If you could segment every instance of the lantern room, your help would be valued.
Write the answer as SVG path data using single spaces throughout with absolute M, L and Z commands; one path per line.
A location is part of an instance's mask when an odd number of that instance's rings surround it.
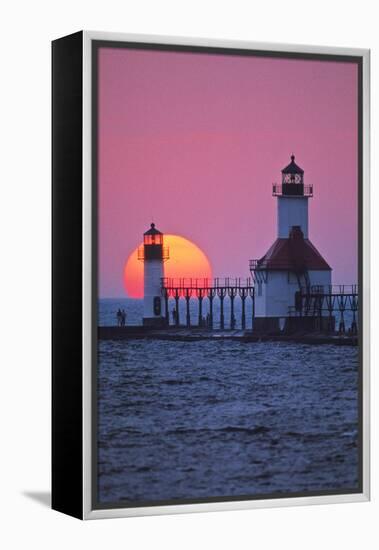
M 169 252 L 168 247 L 163 246 L 164 239 L 164 235 L 156 228 L 154 223 L 151 223 L 150 229 L 145 232 L 143 236 L 143 246 L 139 247 L 138 252 L 138 259 L 143 261 L 150 260 L 157 260 L 166 261 L 169 257 Z
M 303 184 L 304 172 L 295 162 L 295 156 L 291 154 L 291 160 L 290 164 L 285 167 L 282 171 L 282 184 Z
M 147 246 L 154 245 L 163 245 L 163 234 L 157 229 L 156 228 L 154 223 L 151 223 L 150 229 L 144 233 L 144 246 L 149 245 Z
M 295 163 L 295 156 L 291 154 L 291 161 L 282 171 L 282 181 L 281 185 L 273 184 L 273 196 L 300 196 L 313 197 L 313 186 L 304 186 L 304 170 Z

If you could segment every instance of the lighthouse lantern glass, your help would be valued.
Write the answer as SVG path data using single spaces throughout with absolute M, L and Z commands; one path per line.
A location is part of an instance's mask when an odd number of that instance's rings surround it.
M 299 173 L 293 174 L 283 173 L 282 182 L 284 184 L 303 184 L 304 182 L 303 178 L 303 174 Z
M 147 245 L 162 245 L 163 243 L 163 235 L 161 234 L 146 234 L 148 235 L 144 235 L 144 244 Z

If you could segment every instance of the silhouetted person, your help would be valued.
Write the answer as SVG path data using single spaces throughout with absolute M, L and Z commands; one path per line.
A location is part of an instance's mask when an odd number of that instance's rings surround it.
M 120 326 L 121 326 L 122 322 L 122 313 L 120 309 L 119 308 L 116 315 L 117 319 L 117 325 Z
M 121 312 L 121 326 L 123 326 L 123 328 L 126 324 L 126 313 L 124 309 Z

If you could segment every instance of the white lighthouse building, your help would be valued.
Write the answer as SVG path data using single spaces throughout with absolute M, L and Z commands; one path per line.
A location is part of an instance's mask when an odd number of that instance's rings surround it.
M 164 246 L 164 235 L 156 228 L 154 223 L 151 223 L 150 229 L 144 233 L 143 241 L 143 245 L 138 252 L 138 258 L 144 262 L 144 303 L 143 324 L 146 326 L 164 326 L 166 323 L 166 314 L 161 294 L 161 290 L 163 274 L 163 262 L 169 258 L 168 248 Z
M 309 199 L 313 196 L 313 186 L 304 186 L 304 171 L 296 164 L 294 155 L 292 155 L 290 164 L 282 170 L 282 181 L 281 185 L 274 184 L 272 192 L 277 201 L 277 238 L 264 256 L 258 260 L 251 260 L 250 265 L 251 272 L 254 279 L 255 293 L 255 330 L 282 330 L 288 325 L 290 317 L 293 324 L 293 316 L 298 308 L 298 297 L 300 292 L 304 294 L 316 285 L 322 293 L 331 283 L 331 268 L 309 239 L 308 208 Z

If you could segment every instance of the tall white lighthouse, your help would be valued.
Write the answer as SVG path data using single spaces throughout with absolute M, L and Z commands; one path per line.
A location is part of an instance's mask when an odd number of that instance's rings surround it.
M 295 162 L 295 156 L 291 155 L 291 163 L 282 170 L 282 185 L 273 184 L 272 194 L 277 199 L 277 238 L 264 256 L 258 260 L 251 260 L 250 267 L 254 279 L 255 291 L 255 311 L 256 319 L 255 328 L 266 330 L 283 330 L 296 311 L 299 292 L 305 293 L 316 286 L 323 293 L 331 283 L 331 268 L 309 239 L 308 214 L 308 203 L 313 194 L 313 185 L 306 186 L 304 182 L 304 172 Z
M 138 255 L 139 259 L 144 261 L 144 305 L 143 324 L 146 326 L 164 326 L 166 323 L 166 314 L 161 294 L 161 289 L 163 274 L 163 262 L 168 259 L 168 248 L 164 246 L 164 235 L 156 228 L 154 223 L 151 223 L 150 229 L 144 233 L 143 242 L 143 247 L 139 248 Z

